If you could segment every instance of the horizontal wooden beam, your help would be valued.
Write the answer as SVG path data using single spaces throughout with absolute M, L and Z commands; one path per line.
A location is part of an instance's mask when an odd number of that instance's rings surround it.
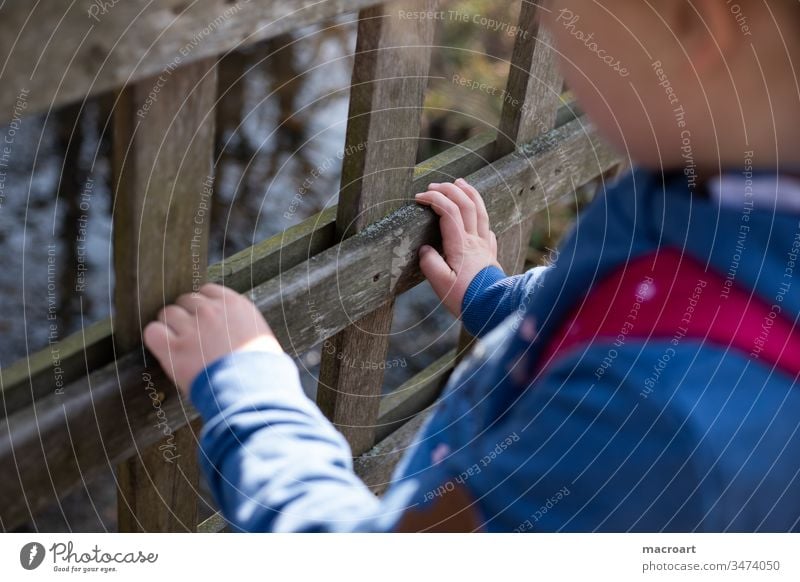
M 300 353 L 379 307 L 390 298 L 411 288 L 423 280 L 417 262 L 417 249 L 424 244 L 438 244 L 438 219 L 429 209 L 410 204 L 368 228 L 358 235 L 253 289 L 249 295 L 263 313 L 268 315 L 274 330 L 287 350 Z M 617 162 L 617 155 L 604 145 L 593 127 L 579 119 L 544 135 L 509 155 L 467 177 L 484 196 L 494 231 L 499 235 L 516 227 L 552 202 L 606 171 Z
M 36 3 L 25 0 L 10 0 L 0 4 L 0 78 L 3 90 L 0 94 L 0 124 L 14 118 L 21 106 L 24 114 L 55 109 L 62 105 L 151 77 L 169 77 L 176 68 L 204 58 L 212 57 L 328 19 L 343 13 L 354 12 L 378 4 L 380 0 L 194 0 L 190 2 L 183 0 L 51 0 Z
M 146 353 L 134 352 L 65 387 L 63 394 L 48 396 L 0 421 L 0 468 L 5 476 L 0 482 L 0 523 L 6 529 L 30 518 L 48 502 L 61 497 L 83 480 L 163 438 L 166 431 L 173 431 L 195 418 L 197 413 L 176 395 L 174 388 Z M 407 206 L 367 229 L 252 290 L 249 294 L 269 320 L 288 353 L 302 353 L 422 280 L 415 253 L 422 244 L 438 244 L 437 220 L 427 208 Z M 507 231 L 552 202 L 618 164 L 618 156 L 602 143 L 595 129 L 580 118 L 549 133 L 489 166 L 467 177 L 485 196 L 493 227 L 498 232 Z
M 0 388 L 3 406 L 0 410 L 0 418 L 30 405 L 34 399 L 61 392 L 66 385 L 113 360 L 114 352 L 111 336 L 111 323 L 109 318 L 81 329 L 55 344 L 50 345 L 26 358 L 0 370 Z
M 197 533 L 224 533 L 229 531 L 229 525 L 220 512 L 217 512 L 212 515 L 200 523 L 197 527 Z
M 376 426 L 376 441 L 384 439 L 435 401 L 458 360 L 455 348 L 408 380 L 395 390 L 381 398 L 379 417 Z
M 29 405 L 32 400 L 49 395 L 62 387 L 111 362 L 114 357 L 110 319 L 105 319 L 73 334 L 55 344 L 5 368 L 0 369 L 0 389 L 4 405 L 0 411 L 0 419 Z M 208 279 L 240 292 L 244 292 L 265 281 L 273 278 L 336 244 L 335 222 L 338 208 L 334 205 L 282 232 L 237 253 L 209 267 Z M 491 131 L 479 134 L 419 164 L 415 169 L 414 190 L 423 191 L 430 182 L 449 180 L 472 173 L 489 163 L 496 133 Z M 569 110 L 565 107 L 565 117 Z
M 209 279 L 241 292 L 248 290 L 261 283 L 272 278 L 335 245 L 337 241 L 335 225 L 338 207 L 334 205 L 281 233 L 241 251 L 209 267 Z M 451 180 L 470 174 L 492 162 L 491 156 L 497 132 L 487 130 L 459 144 L 453 145 L 441 153 L 416 165 L 412 189 L 416 191 L 424 191 L 430 182 Z M 562 108 L 562 122 L 566 123 L 575 118 L 573 103 Z
M 33 400 L 55 392 L 62 387 L 111 362 L 114 357 L 110 318 L 80 330 L 61 341 L 22 360 L 0 370 L 0 389 L 4 405 L 0 411 L 0 419 L 29 405 Z M 336 244 L 335 222 L 338 207 L 332 206 L 292 227 L 209 267 L 208 279 L 225 285 L 239 292 L 243 292 L 297 265 Z M 491 162 L 496 138 L 496 131 L 487 130 L 416 165 L 413 190 L 423 191 L 430 182 L 449 181 L 475 172 Z M 576 118 L 579 110 L 566 94 L 563 100 L 568 103 L 560 110 L 557 125 L 562 125 Z
M 432 412 L 432 408 L 428 408 L 403 425 L 399 429 L 377 444 L 368 452 L 354 460 L 354 469 L 356 473 L 374 494 L 381 495 L 385 492 L 391 482 L 391 478 L 398 463 L 408 451 L 420 429 Z

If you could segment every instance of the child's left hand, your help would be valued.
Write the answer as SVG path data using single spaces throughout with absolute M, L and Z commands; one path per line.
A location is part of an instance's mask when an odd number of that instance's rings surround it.
M 485 268 L 491 266 L 501 268 L 497 258 L 497 242 L 495 234 L 491 231 L 488 213 L 480 193 L 463 179 L 458 179 L 455 183 L 431 184 L 428 191 L 416 195 L 416 203 L 431 207 L 440 218 L 439 224 L 442 238 L 444 257 L 430 246 L 423 246 L 420 250 L 420 268 L 445 307 L 456 317 L 460 317 L 463 299 L 469 286 L 477 274 Z
M 175 304 L 162 308 L 157 320 L 148 324 L 144 331 L 144 343 L 155 356 L 168 376 L 174 381 L 184 395 L 188 395 L 189 388 L 196 377 L 209 365 L 218 359 L 236 350 L 243 349 L 256 349 L 281 353 L 282 349 L 269 326 L 253 303 L 243 296 L 230 289 L 214 284 L 206 284 L 196 293 L 185 294 L 178 298 Z

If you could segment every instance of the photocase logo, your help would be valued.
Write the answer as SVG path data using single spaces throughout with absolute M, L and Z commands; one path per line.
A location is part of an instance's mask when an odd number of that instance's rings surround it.
M 23 568 L 27 570 L 33 570 L 40 566 L 45 557 L 45 549 L 42 544 L 35 542 L 30 542 L 23 546 L 20 552 L 20 562 Z

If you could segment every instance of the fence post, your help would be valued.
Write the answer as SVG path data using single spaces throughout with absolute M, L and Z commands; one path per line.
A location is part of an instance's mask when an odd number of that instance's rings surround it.
M 528 0 L 522 0 L 519 20 L 519 33 L 516 38 L 495 146 L 494 159 L 498 159 L 515 151 L 518 145 L 528 142 L 554 128 L 561 101 L 560 97 L 563 81 L 558 69 L 550 35 L 539 23 L 540 5 Z M 498 259 L 507 273 L 517 273 L 523 268 L 527 249 L 533 229 L 533 218 L 498 236 Z M 473 338 L 462 328 L 458 352 L 460 360 L 468 350 Z
M 161 307 L 182 293 L 195 290 L 203 283 L 206 273 L 210 200 L 213 184 L 211 165 L 214 139 L 214 105 L 216 97 L 216 59 L 207 59 L 175 69 L 166 69 L 160 76 L 138 82 L 121 90 L 114 114 L 114 255 L 115 281 L 113 326 L 115 350 L 118 355 L 141 347 L 141 328 L 156 316 Z M 195 531 L 198 521 L 198 472 L 195 434 L 190 425 L 172 434 L 165 425 L 161 427 L 165 440 L 118 465 L 118 511 L 120 531 Z M 178 398 L 173 386 L 153 386 L 152 405 L 158 408 L 163 398 Z
M 351 88 L 350 107 L 337 218 L 337 234 L 341 239 L 351 236 L 409 201 L 416 158 L 424 95 L 427 84 L 434 24 L 430 19 L 414 19 L 404 13 L 435 10 L 436 0 L 402 0 L 361 11 Z M 393 313 L 393 300 L 324 343 L 317 403 L 347 438 L 355 456 L 367 450 L 373 445 L 375 425 L 379 412 L 380 397 Z M 376 285 L 391 285 L 391 281 L 375 281 Z
M 537 3 L 523 0 L 520 13 L 519 24 L 521 30 L 528 34 L 518 34 L 513 53 L 496 146 L 496 158 L 512 153 L 519 144 L 526 143 L 554 128 L 561 99 L 563 80 L 558 68 L 549 32 L 538 24 L 541 11 Z M 499 241 L 499 257 L 502 265 L 510 272 L 518 272 L 523 266 L 533 226 L 532 220 L 520 224 L 520 228 L 506 233 Z

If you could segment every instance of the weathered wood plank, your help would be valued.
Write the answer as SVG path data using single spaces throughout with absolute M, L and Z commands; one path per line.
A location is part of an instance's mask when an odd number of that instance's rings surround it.
M 405 423 L 409 421 L 421 411 L 434 402 L 440 393 L 445 381 L 456 364 L 456 350 L 451 350 L 432 364 L 405 382 L 394 391 L 381 398 L 380 409 L 376 430 L 376 440 L 380 441 L 387 437 Z
M 63 391 L 64 386 L 113 360 L 114 354 L 111 338 L 111 325 L 108 319 L 86 327 L 55 344 L 33 354 L 28 358 L 0 370 L 0 389 L 2 393 L 3 408 L 0 412 L 0 418 L 30 405 L 34 399 Z
M 217 92 L 216 59 L 195 62 L 176 71 L 160 89 L 157 100 L 150 103 L 145 116 L 140 115 L 155 81 L 148 79 L 125 88 L 119 96 L 114 115 L 114 163 L 115 195 L 113 212 L 115 281 L 113 327 L 115 352 L 129 353 L 142 343 L 141 328 L 155 317 L 160 309 L 183 293 L 198 289 L 205 281 L 208 258 L 208 238 L 213 178 L 211 165 L 214 148 L 214 107 Z M 152 447 L 137 450 L 136 455 L 120 464 L 117 472 L 119 531 L 194 531 L 197 523 L 197 494 L 199 475 L 196 452 L 196 438 L 190 426 L 175 432 L 165 431 L 165 438 Z
M 50 393 L 111 362 L 114 356 L 110 320 L 103 320 L 69 336 L 57 344 L 0 370 L 0 382 L 5 408 L 0 411 L 0 418 L 30 405 L 32 400 Z M 335 221 L 338 207 L 332 206 L 281 233 L 210 266 L 208 270 L 208 279 L 242 292 L 268 280 L 336 244 Z M 430 182 L 445 181 L 470 174 L 485 166 L 494 156 L 496 132 L 486 131 L 415 166 L 412 192 L 424 191 Z M 557 126 L 564 125 L 580 114 L 574 102 L 559 109 Z M 55 360 L 53 350 L 59 352 Z
M 522 1 L 518 23 L 519 28 L 527 33 L 516 36 L 497 137 L 495 156 L 499 158 L 512 152 L 520 145 L 548 132 L 556 126 L 559 107 L 563 104 L 561 95 L 563 83 L 557 64 L 549 32 L 539 25 L 540 5 L 534 2 Z M 523 269 L 529 243 L 534 226 L 532 220 L 527 220 L 498 237 L 498 260 L 508 274 L 515 274 Z M 459 358 L 463 357 L 470 349 L 473 339 L 463 328 L 459 341 Z
M 497 139 L 497 153 L 498 157 L 512 152 L 521 144 L 549 131 L 555 126 L 559 109 L 563 104 L 561 94 L 563 79 L 559 71 L 550 33 L 539 24 L 540 5 L 534 2 L 522 1 L 518 26 L 529 34 L 517 34 L 514 46 Z
M 114 357 L 110 320 L 103 320 L 69 336 L 57 344 L 0 370 L 0 387 L 6 407 L 0 411 L 1 418 L 31 404 L 33 399 L 46 395 L 111 362 Z M 335 224 L 337 207 L 332 206 L 294 226 L 249 248 L 208 267 L 208 280 L 220 283 L 238 291 L 243 292 L 280 274 L 336 244 Z M 424 190 L 430 182 L 448 180 L 473 173 L 485 165 L 493 153 L 496 133 L 491 131 L 482 133 L 417 165 L 414 172 L 413 192 Z M 575 117 L 569 107 L 563 107 L 559 115 L 564 124 Z M 54 360 L 53 350 L 58 351 L 58 359 Z
M 391 482 L 392 475 L 397 465 L 403 457 L 407 453 L 420 429 L 432 412 L 432 408 L 428 408 L 420 413 L 388 437 L 377 444 L 365 454 L 354 460 L 354 470 L 374 494 L 379 495 L 383 494 Z
M 197 527 L 197 533 L 224 533 L 229 531 L 229 525 L 221 513 L 217 512 L 202 522 Z
M 436 0 L 400 0 L 362 11 L 360 16 L 351 88 L 347 133 L 336 224 L 338 237 L 345 238 L 354 235 L 406 203 L 413 196 L 412 185 L 419 140 L 419 132 L 435 27 L 433 19 L 419 20 L 400 17 L 405 10 L 430 13 L 436 8 Z M 347 439 L 354 454 L 358 455 L 372 446 L 379 409 L 385 362 L 393 318 L 393 299 L 331 338 L 322 353 L 317 401 L 322 410 Z
M 277 235 L 239 252 L 209 267 L 208 278 L 241 292 L 272 278 L 335 245 L 337 241 L 336 224 L 338 205 L 334 205 Z M 433 157 L 415 166 L 411 191 L 415 193 L 424 190 L 430 182 L 449 179 L 470 174 L 487 165 L 495 146 L 496 132 L 484 132 Z M 565 106 L 559 113 L 564 124 L 575 118 L 574 112 Z
M 38 511 L 54 500 L 62 498 L 73 489 L 100 472 L 111 473 L 116 464 L 163 439 L 162 414 L 168 421 L 166 427 L 174 431 L 186 423 L 186 415 L 172 393 L 174 389 L 158 368 L 143 368 L 140 354 L 131 354 L 66 387 L 63 395 L 52 395 L 4 419 L 1 423 L 6 434 L 0 447 L 0 469 L 6 477 L 0 481 L 0 489 L 13 495 L 0 499 L 0 522 L 7 531 L 25 521 L 34 520 Z M 162 395 L 168 395 L 164 402 L 155 403 Z
M 517 35 L 513 52 L 496 145 L 496 155 L 500 157 L 514 151 L 518 146 L 552 130 L 556 126 L 559 109 L 563 104 L 562 95 L 563 78 L 559 70 L 551 36 L 545 28 L 540 26 L 539 20 L 542 8 L 538 3 L 522 1 L 518 23 L 521 30 L 527 30 L 530 34 Z M 518 229 L 509 230 L 498 242 L 499 261 L 509 273 L 518 273 L 523 269 L 528 245 L 532 234 L 533 222 L 529 220 L 521 223 Z
M 556 126 L 559 109 L 563 105 L 562 94 L 563 79 L 558 68 L 550 34 L 545 28 L 540 26 L 539 18 L 542 9 L 538 3 L 523 1 L 521 5 L 518 26 L 529 33 L 517 35 L 514 47 L 496 144 L 496 155 L 500 157 L 514 151 L 518 146 L 552 130 Z M 518 229 L 511 230 L 498 240 L 498 258 L 508 273 L 517 273 L 523 268 L 527 248 L 532 232 L 532 221 L 521 222 Z
M 22 0 L 12 0 L 0 4 L 0 81 L 4 89 L 0 94 L 0 124 L 11 118 L 17 95 L 22 88 L 29 91 L 26 113 L 52 110 L 61 105 L 120 87 L 155 75 L 171 76 L 178 67 L 292 31 L 346 12 L 354 12 L 378 4 L 378 0 L 256 0 L 232 2 L 228 0 L 132 0 L 100 2 L 96 0 L 51 0 L 33 3 Z
M 496 156 L 503 156 L 513 151 L 520 145 L 548 132 L 556 126 L 559 108 L 563 105 L 561 94 L 563 79 L 558 66 L 551 36 L 545 28 L 540 26 L 539 19 L 542 8 L 537 3 L 522 1 L 520 10 L 519 27 L 531 33 L 517 35 L 515 43 L 498 134 Z M 499 241 L 499 257 L 502 265 L 511 273 L 522 271 L 533 226 L 532 220 L 520 224 L 520 228 L 507 233 Z
M 524 1 L 521 5 L 518 26 L 529 33 L 517 35 L 513 52 L 496 143 L 496 156 L 503 156 L 513 151 L 520 145 L 548 132 L 556 125 L 559 108 L 563 105 L 561 94 L 563 79 L 559 71 L 549 32 L 540 26 L 539 18 L 542 8 L 536 3 Z M 498 240 L 498 258 L 508 273 L 516 273 L 522 270 L 533 226 L 531 220 L 520 224 L 518 229 L 511 230 Z
M 274 312 L 280 317 L 270 321 L 283 344 L 299 351 L 298 347 L 314 345 L 319 338 L 331 337 L 345 326 L 384 304 L 390 297 L 406 290 L 422 280 L 415 251 L 426 242 L 435 244 L 438 239 L 438 226 L 431 213 L 414 205 L 405 207 L 359 234 L 284 274 L 253 289 L 250 295 L 264 313 L 281 306 Z M 536 140 L 531 144 L 468 177 L 484 195 L 493 228 L 499 234 L 504 233 L 581 184 L 609 168 L 618 157 L 599 142 L 596 132 L 582 120 L 577 120 Z M 314 313 L 309 313 L 309 301 L 315 306 Z
M 0 521 L 7 529 L 29 518 L 48 501 L 62 497 L 83 479 L 162 439 L 160 415 L 167 419 L 167 426 L 174 431 L 196 415 L 179 397 L 158 368 L 144 368 L 139 354 L 133 353 L 66 386 L 62 396 L 51 395 L 0 421 L 0 469 L 6 477 L 0 481 Z M 283 345 L 292 353 L 301 353 L 377 308 L 395 294 L 408 289 L 422 280 L 415 254 L 422 244 L 437 244 L 438 235 L 437 220 L 428 209 L 409 205 L 351 238 L 255 288 L 250 295 L 269 320 Z M 494 229 L 503 233 L 556 199 L 619 163 L 619 156 L 602 143 L 598 134 L 585 119 L 578 119 L 544 136 L 493 164 L 466 177 L 484 194 Z M 392 277 L 392 257 L 406 263 L 399 277 Z M 166 395 L 157 410 L 149 397 L 151 390 Z M 394 253 L 398 240 L 407 241 L 399 258 Z M 319 308 L 314 314 L 309 314 L 309 301 Z M 347 283 L 341 294 L 336 291 L 339 282 Z
M 519 18 L 520 29 L 531 33 L 517 35 L 514 46 L 500 121 L 500 129 L 497 133 L 497 157 L 512 153 L 520 144 L 526 143 L 556 127 L 559 108 L 563 105 L 561 91 L 564 81 L 559 70 L 551 34 L 538 23 L 542 9 L 539 4 L 532 2 L 522 2 Z M 500 262 L 509 273 L 518 273 L 524 268 L 526 253 L 533 229 L 533 221 L 521 222 L 519 228 L 510 230 L 498 240 L 498 250 Z

